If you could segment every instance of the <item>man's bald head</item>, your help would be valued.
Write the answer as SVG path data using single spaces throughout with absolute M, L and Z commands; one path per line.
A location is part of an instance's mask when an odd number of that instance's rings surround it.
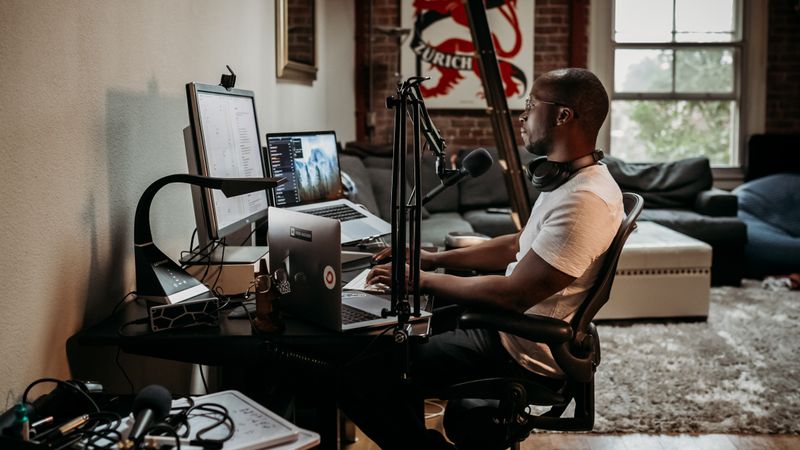
M 599 79 L 589 70 L 577 68 L 569 68 L 551 71 L 539 77 L 535 82 L 532 90 L 534 95 L 541 100 L 555 102 L 570 107 L 575 112 L 575 118 L 581 125 L 587 137 L 595 138 L 607 115 L 609 108 L 609 100 L 605 89 Z

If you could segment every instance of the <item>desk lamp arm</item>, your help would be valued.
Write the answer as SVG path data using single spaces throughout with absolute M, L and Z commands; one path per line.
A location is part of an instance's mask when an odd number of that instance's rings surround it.
M 151 205 L 156 193 L 165 186 L 172 183 L 184 183 L 202 187 L 221 190 L 227 197 L 231 197 L 253 192 L 264 189 L 273 188 L 285 182 L 286 178 L 220 178 L 186 174 L 173 174 L 158 179 L 145 189 L 137 205 L 134 221 L 134 244 L 138 246 L 153 242 L 149 218 Z

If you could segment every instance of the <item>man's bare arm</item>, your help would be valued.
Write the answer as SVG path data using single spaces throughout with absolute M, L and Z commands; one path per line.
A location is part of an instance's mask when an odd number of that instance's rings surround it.
M 549 264 L 533 251 L 529 251 L 518 264 L 510 276 L 493 275 L 469 277 L 461 277 L 437 273 L 421 272 L 421 291 L 446 298 L 460 304 L 469 305 L 479 305 L 500 308 L 522 312 L 565 288 L 575 280 L 573 276 L 563 273 Z M 391 286 L 391 264 L 374 267 L 367 279 L 368 284 L 381 283 Z
M 440 267 L 458 269 L 471 269 L 488 272 L 504 270 L 509 263 L 515 260 L 515 256 L 519 248 L 518 241 L 519 233 L 496 237 L 473 246 L 436 253 L 428 254 L 433 267 Z

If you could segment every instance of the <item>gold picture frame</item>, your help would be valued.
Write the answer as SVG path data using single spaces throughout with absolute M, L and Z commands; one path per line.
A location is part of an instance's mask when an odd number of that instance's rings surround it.
M 276 0 L 276 44 L 277 78 L 299 81 L 311 84 L 316 80 L 317 72 L 317 52 L 316 9 L 315 0 Z

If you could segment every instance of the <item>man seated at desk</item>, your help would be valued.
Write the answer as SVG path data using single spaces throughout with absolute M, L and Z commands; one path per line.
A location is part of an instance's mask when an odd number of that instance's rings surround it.
M 495 272 L 505 270 L 505 275 L 462 277 L 422 271 L 420 282 L 421 291 L 464 305 L 490 306 L 569 320 L 585 297 L 597 277 L 605 253 L 613 239 L 624 216 L 621 192 L 604 165 L 583 162 L 593 157 L 598 132 L 607 114 L 609 102 L 605 89 L 595 75 L 585 69 L 565 69 L 550 72 L 536 79 L 520 120 L 522 138 L 527 150 L 555 162 L 576 162 L 575 166 L 586 165 L 575 172 L 562 184 L 540 195 L 533 207 L 530 219 L 520 233 L 495 238 L 472 247 L 436 253 L 422 252 L 421 261 L 423 271 L 442 267 Z M 435 397 L 439 390 L 460 382 L 483 377 L 503 376 L 526 371 L 546 386 L 557 387 L 564 376 L 546 346 L 489 330 L 456 329 L 432 337 L 429 342 L 418 347 L 412 359 L 412 382 L 410 386 L 400 386 L 397 373 L 390 370 L 385 355 L 375 355 L 347 368 L 342 379 L 340 406 L 363 431 L 383 449 L 441 449 L 454 448 L 437 432 L 427 430 L 419 411 L 420 399 Z M 373 268 L 367 282 L 391 285 L 391 266 L 383 265 Z

